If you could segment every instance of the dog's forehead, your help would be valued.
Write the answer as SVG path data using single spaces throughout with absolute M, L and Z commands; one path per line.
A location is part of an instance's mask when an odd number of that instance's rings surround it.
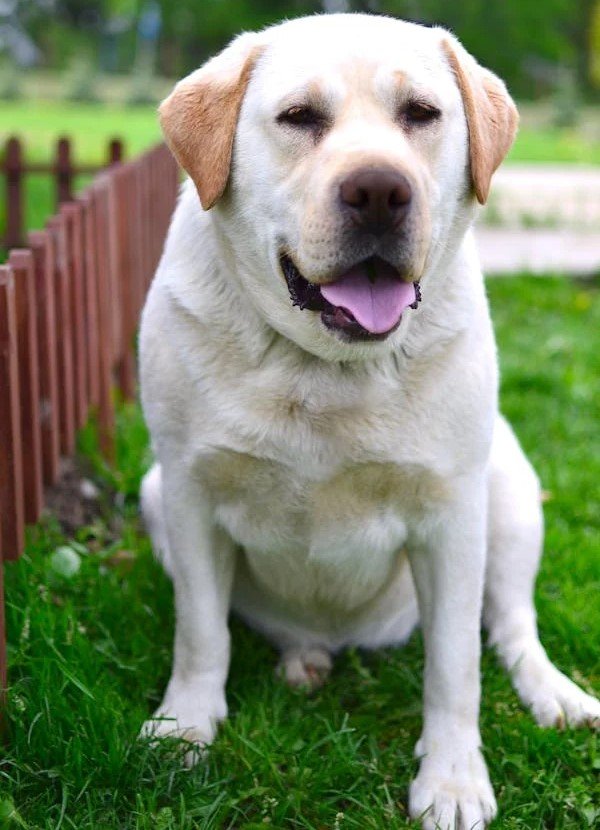
M 319 89 L 327 96 L 342 97 L 361 88 L 375 91 L 391 84 L 434 90 L 444 97 L 452 97 L 457 88 L 441 47 L 443 31 L 388 18 L 363 15 L 331 15 L 292 21 L 270 29 L 266 50 L 257 69 L 263 96 L 274 101 L 281 95 L 305 88 Z

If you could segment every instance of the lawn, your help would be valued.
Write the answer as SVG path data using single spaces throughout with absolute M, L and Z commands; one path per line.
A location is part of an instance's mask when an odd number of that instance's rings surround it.
M 171 662 L 172 602 L 169 583 L 153 560 L 135 514 L 137 482 L 149 459 L 146 434 L 137 407 L 120 408 L 117 469 L 104 470 L 96 452 L 92 427 L 81 435 L 81 447 L 105 500 L 104 515 L 78 530 L 73 541 L 50 519 L 31 532 L 25 556 L 6 568 L 11 669 L 6 752 L 0 767 L 0 828 L 159 830 L 257 830 L 265 827 L 322 830 L 405 828 L 407 788 L 416 766 L 411 752 L 420 728 L 423 655 L 420 634 L 415 634 L 406 648 L 373 653 L 350 651 L 337 659 L 331 682 L 311 697 L 283 686 L 273 675 L 277 656 L 262 638 L 233 621 L 233 659 L 228 691 L 231 715 L 203 764 L 191 771 L 182 766 L 180 754 L 168 745 L 155 749 L 135 739 L 141 723 L 160 700 Z M 599 590 L 600 506 L 598 501 L 600 418 L 600 292 L 597 284 L 576 284 L 564 278 L 519 278 L 490 281 L 489 290 L 498 335 L 503 373 L 502 403 L 540 474 L 548 496 L 546 553 L 536 593 L 542 637 L 556 663 L 590 690 L 600 691 L 600 594 Z M 491 653 L 486 651 L 483 662 L 482 734 L 501 813 L 495 826 L 504 830 L 584 830 L 600 824 L 600 752 L 596 737 L 588 731 L 544 731 L 521 706 Z
M 519 131 L 514 145 L 509 154 L 507 159 L 509 163 L 582 164 L 600 164 L 600 133 L 595 139 L 588 136 L 575 129 L 562 129 L 550 127 L 537 128 L 529 126 L 525 122 Z

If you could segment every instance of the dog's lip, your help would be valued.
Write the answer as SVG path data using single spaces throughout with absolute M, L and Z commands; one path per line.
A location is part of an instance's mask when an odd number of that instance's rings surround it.
M 403 279 L 401 272 L 384 260 L 374 257 L 358 262 L 343 275 L 339 274 L 323 285 L 312 283 L 304 277 L 287 251 L 282 251 L 279 258 L 282 272 L 285 278 L 293 305 L 303 310 L 317 311 L 321 312 L 321 319 L 326 328 L 344 334 L 344 339 L 357 340 L 383 340 L 399 327 L 405 307 L 416 308 L 421 298 L 418 280 L 410 283 Z M 369 275 L 369 282 L 373 282 L 370 275 L 376 271 L 385 271 L 384 283 L 392 286 L 392 295 L 396 294 L 397 304 L 396 313 L 384 315 L 383 325 L 374 326 L 372 320 L 366 321 L 367 328 L 356 318 L 351 308 L 335 304 L 322 294 L 322 288 L 338 287 L 337 291 L 325 291 L 333 298 L 337 299 L 340 295 L 339 285 L 343 286 L 341 292 L 352 298 L 355 288 L 357 272 L 366 270 Z M 360 303 L 355 300 L 358 317 L 361 317 Z M 405 298 L 400 300 L 399 293 Z

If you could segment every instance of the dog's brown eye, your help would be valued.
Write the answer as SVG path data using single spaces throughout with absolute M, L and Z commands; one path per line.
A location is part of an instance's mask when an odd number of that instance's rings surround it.
M 324 116 L 316 110 L 309 106 L 302 106 L 299 105 L 290 107 L 278 115 L 277 122 L 298 127 L 315 129 L 320 131 L 323 127 L 325 120 Z
M 426 124 L 438 119 L 441 115 L 441 111 L 437 108 L 431 105 L 416 101 L 412 101 L 407 104 L 402 113 L 404 118 L 411 124 Z

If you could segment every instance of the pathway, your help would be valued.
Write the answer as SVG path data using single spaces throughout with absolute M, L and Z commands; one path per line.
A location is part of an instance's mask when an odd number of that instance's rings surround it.
M 495 176 L 490 199 L 479 221 L 476 233 L 484 271 L 488 275 L 525 271 L 536 273 L 566 272 L 586 276 L 600 273 L 600 167 L 569 165 L 536 165 L 514 164 L 502 167 Z

